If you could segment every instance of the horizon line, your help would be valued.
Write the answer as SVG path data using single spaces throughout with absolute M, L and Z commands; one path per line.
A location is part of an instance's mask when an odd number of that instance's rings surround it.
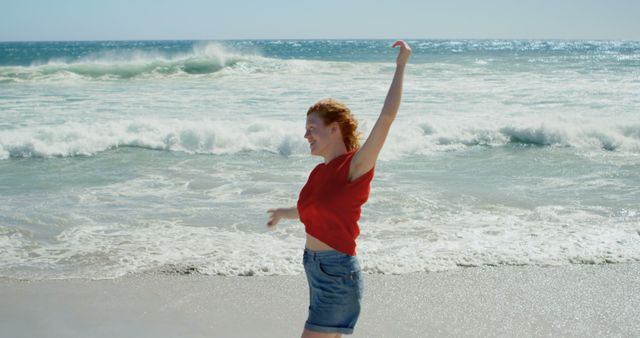
M 279 40 L 290 41 L 323 41 L 330 40 L 337 41 L 360 40 L 388 41 L 398 40 L 413 41 L 456 40 L 461 40 L 482 41 L 491 40 L 514 41 L 612 41 L 635 42 L 640 42 L 640 39 L 600 38 L 491 38 L 493 37 L 481 38 L 476 37 L 470 38 L 464 38 L 460 37 L 452 38 L 444 38 L 440 37 L 436 38 L 418 38 L 414 37 L 408 38 L 388 38 L 384 37 L 380 38 L 320 38 L 316 37 L 314 38 L 201 38 L 157 39 L 81 39 L 74 40 L 70 39 L 44 39 L 22 40 L 0 40 L 0 43 L 43 42 L 109 42 L 154 41 L 275 41 Z

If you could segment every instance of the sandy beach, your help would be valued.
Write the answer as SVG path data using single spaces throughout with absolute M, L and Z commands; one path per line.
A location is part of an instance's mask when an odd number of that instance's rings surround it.
M 607 265 L 576 265 L 556 267 L 498 267 L 470 268 L 438 273 L 416 273 L 400 275 L 365 275 L 366 287 L 362 314 L 353 337 L 469 337 L 476 336 L 514 337 L 518 336 L 607 337 L 628 337 L 640 335 L 640 293 L 640 263 Z M 303 275 L 266 277 L 225 277 L 194 275 L 136 275 L 112 280 L 58 280 L 24 281 L 9 279 L 0 279 L 0 337 L 298 337 L 306 318 L 307 288 Z

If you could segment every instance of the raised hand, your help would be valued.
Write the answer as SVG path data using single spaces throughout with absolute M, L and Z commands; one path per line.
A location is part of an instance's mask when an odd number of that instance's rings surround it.
M 411 54 L 412 50 L 408 44 L 404 41 L 402 40 L 398 40 L 391 46 L 394 48 L 399 46 L 401 48 L 400 49 L 396 62 L 398 66 L 402 65 L 406 65 Z

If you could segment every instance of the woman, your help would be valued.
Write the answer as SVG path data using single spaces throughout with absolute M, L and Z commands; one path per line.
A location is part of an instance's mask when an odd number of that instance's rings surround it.
M 302 334 L 302 338 L 321 337 L 339 337 L 343 334 L 351 334 L 358 318 L 363 287 L 362 274 L 356 255 L 356 239 L 359 234 L 358 222 L 362 205 L 367 201 L 376 161 L 400 105 L 404 71 L 412 50 L 405 41 L 396 41 L 392 47 L 400 47 L 395 74 L 380 115 L 364 145 L 359 147 L 357 123 L 345 105 L 333 99 L 323 99 L 308 109 L 305 136 L 310 145 L 311 154 L 324 157 L 324 161 L 313 170 L 300 194 L 297 207 L 273 209 L 269 210 L 270 216 L 267 226 L 276 226 L 280 219 L 299 219 L 306 226 L 306 242 L 303 260 L 310 291 L 309 315 Z

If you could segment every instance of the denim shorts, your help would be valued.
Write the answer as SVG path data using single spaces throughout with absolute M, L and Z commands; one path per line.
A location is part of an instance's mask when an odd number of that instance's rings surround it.
M 356 257 L 347 255 L 337 251 L 313 251 L 305 249 L 303 257 L 303 262 L 310 293 L 310 302 L 308 319 L 305 324 L 305 328 L 311 331 L 330 333 L 352 334 L 360 312 L 360 307 L 363 290 L 363 280 L 360 266 Z

